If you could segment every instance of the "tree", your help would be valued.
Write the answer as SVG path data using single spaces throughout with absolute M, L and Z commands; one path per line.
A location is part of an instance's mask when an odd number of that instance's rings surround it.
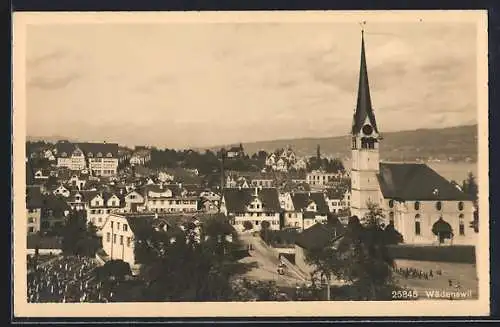
M 135 255 L 147 255 L 147 258 L 141 257 L 141 267 L 140 276 L 145 282 L 144 294 L 145 298 L 151 301 L 223 301 L 229 299 L 233 296 L 231 281 L 236 274 L 245 272 L 246 264 L 240 264 L 234 256 L 227 255 L 217 250 L 222 240 L 216 236 L 228 234 L 225 229 L 219 229 L 224 223 L 219 224 L 214 219 L 212 227 L 207 227 L 206 234 L 210 236 L 207 241 L 196 242 L 196 224 L 188 224 L 184 231 L 174 230 L 164 232 L 160 230 L 135 241 L 140 249 Z
M 245 231 L 253 229 L 253 224 L 249 221 L 247 220 L 243 222 L 243 226 Z
M 362 218 L 363 225 L 356 215 L 351 217 L 344 233 L 336 239 L 331 239 L 328 245 L 322 248 L 306 252 L 306 260 L 317 267 L 317 271 L 321 273 L 329 280 L 332 276 L 340 280 L 347 281 L 358 299 L 369 300 L 385 299 L 390 294 L 390 290 L 394 282 L 392 276 L 393 260 L 390 256 L 387 247 L 389 243 L 381 226 L 381 209 L 374 205 L 370 205 L 369 212 Z
M 62 250 L 64 254 L 73 255 L 79 255 L 91 257 L 94 257 L 96 252 L 100 248 L 99 239 L 96 234 L 96 228 L 92 223 L 87 224 L 85 211 L 79 211 L 73 210 L 67 218 L 62 229 Z
M 441 216 L 437 221 L 433 224 L 432 229 L 433 234 L 437 236 L 439 241 L 439 244 L 443 243 L 445 239 L 449 239 L 453 238 L 453 230 L 450 224 L 445 221 Z
M 462 188 L 463 192 L 467 194 L 475 201 L 477 200 L 478 194 L 478 186 L 476 182 L 475 177 L 472 172 L 469 172 L 467 179 L 463 181 L 463 185 Z
M 269 243 L 268 234 L 270 226 L 270 223 L 267 221 L 265 220 L 261 222 L 261 238 L 267 243 Z

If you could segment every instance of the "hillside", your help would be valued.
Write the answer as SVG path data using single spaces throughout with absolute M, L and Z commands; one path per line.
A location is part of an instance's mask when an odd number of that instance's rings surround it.
M 477 161 L 477 125 L 437 129 L 423 129 L 408 131 L 391 132 L 382 134 L 381 159 L 386 160 L 430 160 L 434 159 L 458 161 Z M 298 156 L 315 155 L 317 145 L 320 145 L 322 155 L 344 158 L 350 158 L 350 137 L 345 135 L 340 137 L 292 139 L 246 143 L 242 143 L 246 153 L 254 153 L 260 150 L 270 151 L 291 145 Z M 213 147 L 217 149 L 221 147 Z

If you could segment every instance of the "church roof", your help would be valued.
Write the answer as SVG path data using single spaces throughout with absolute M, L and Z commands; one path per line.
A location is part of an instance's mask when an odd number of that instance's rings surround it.
M 426 165 L 421 163 L 380 163 L 380 171 L 377 176 L 382 193 L 385 198 L 414 201 L 444 201 L 471 200 L 469 196 L 457 188 L 450 182 Z
M 358 134 L 365 123 L 367 116 L 375 132 L 378 133 L 378 130 L 372 106 L 369 85 L 368 75 L 365 54 L 364 36 L 362 33 L 361 61 L 360 64 L 359 80 L 357 100 L 357 104 L 355 112 L 353 117 L 352 134 Z

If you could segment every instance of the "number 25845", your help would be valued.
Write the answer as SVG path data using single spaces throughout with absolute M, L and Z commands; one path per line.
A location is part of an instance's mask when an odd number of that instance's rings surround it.
M 418 297 L 418 292 L 415 290 L 399 290 L 395 291 L 392 291 L 392 299 L 397 300 L 417 299 Z

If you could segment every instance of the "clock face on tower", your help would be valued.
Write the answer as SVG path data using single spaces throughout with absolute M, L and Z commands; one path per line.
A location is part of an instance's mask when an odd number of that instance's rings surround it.
M 373 129 L 370 125 L 367 124 L 363 126 L 362 130 L 365 135 L 370 135 L 372 133 Z

